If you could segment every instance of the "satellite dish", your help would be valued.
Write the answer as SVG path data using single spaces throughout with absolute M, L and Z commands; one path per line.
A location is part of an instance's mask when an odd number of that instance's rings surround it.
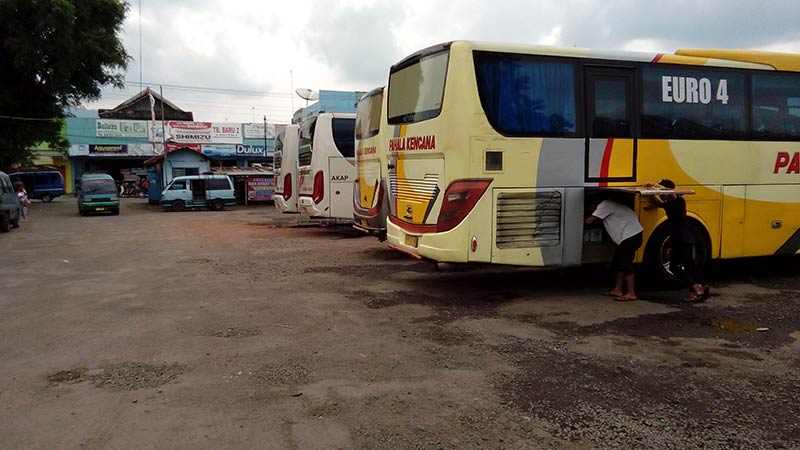
M 318 100 L 319 96 L 318 92 L 308 88 L 299 88 L 294 91 L 298 96 L 306 100 L 306 106 L 308 106 L 308 100 Z

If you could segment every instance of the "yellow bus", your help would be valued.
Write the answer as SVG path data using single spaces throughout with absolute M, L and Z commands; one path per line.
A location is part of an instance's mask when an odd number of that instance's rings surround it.
M 573 266 L 609 257 L 603 239 L 595 239 L 583 226 L 585 195 L 594 190 L 632 188 L 667 178 L 696 194 L 686 197 L 689 218 L 698 242 L 695 250 L 699 266 L 709 259 L 797 253 L 800 248 L 800 73 L 800 56 L 756 51 L 708 50 L 680 50 L 673 54 L 599 52 L 585 49 L 457 41 L 423 49 L 392 66 L 387 89 L 387 120 L 393 136 L 389 141 L 390 214 L 386 229 L 391 247 L 415 257 L 442 262 L 472 262 L 555 267 Z M 631 195 L 629 200 L 644 228 L 644 243 L 636 259 L 665 276 L 669 244 L 664 213 L 644 197 Z
M 386 239 L 386 220 L 388 213 L 388 193 L 386 187 L 387 173 L 387 158 L 388 126 L 385 116 L 386 104 L 383 86 L 369 92 L 360 99 L 357 105 L 355 133 L 356 158 L 356 178 L 354 182 L 353 199 L 354 228 L 377 237 L 382 241 Z

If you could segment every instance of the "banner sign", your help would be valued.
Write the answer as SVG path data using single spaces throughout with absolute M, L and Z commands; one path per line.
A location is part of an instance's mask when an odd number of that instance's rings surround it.
M 247 201 L 268 201 L 273 199 L 273 195 L 275 183 L 274 177 L 267 177 L 251 176 L 247 178 Z
M 100 154 L 105 155 L 112 155 L 127 154 L 127 144 L 106 144 L 104 145 L 89 145 L 89 155 L 96 155 Z
M 211 131 L 212 138 L 211 142 L 215 143 L 232 144 L 242 144 L 242 131 L 241 124 L 221 123 L 212 123 L 212 133 Z
M 265 134 L 264 125 L 263 123 L 243 123 L 244 133 L 244 139 L 264 139 Z M 266 130 L 266 139 L 270 140 L 275 138 L 276 134 L 275 125 L 268 123 Z
M 262 146 L 240 145 L 236 145 L 236 156 L 245 156 L 262 157 L 266 156 L 265 148 Z
M 202 154 L 202 148 L 201 144 L 188 144 L 170 143 L 165 144 L 165 153 L 170 153 L 178 150 L 185 149 L 191 150 Z
M 168 123 L 168 140 L 179 143 L 212 143 L 212 124 L 208 122 L 170 121 Z
M 148 138 L 147 121 L 112 120 L 102 119 L 96 119 L 96 137 L 103 137 L 128 138 Z
M 164 128 L 166 128 L 166 122 L 163 123 L 159 121 L 149 121 L 147 126 L 148 128 L 148 141 L 154 143 L 164 143 Z
M 207 156 L 226 157 L 233 157 L 237 155 L 237 145 L 231 144 L 202 144 L 202 154 Z

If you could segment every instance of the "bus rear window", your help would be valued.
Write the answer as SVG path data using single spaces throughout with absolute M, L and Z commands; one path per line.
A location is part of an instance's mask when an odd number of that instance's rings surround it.
M 277 134 L 275 141 L 275 144 L 273 154 L 273 166 L 275 170 L 279 170 L 281 168 L 282 160 L 282 152 L 283 146 L 284 132 L 282 131 Z
M 315 132 L 317 118 L 309 119 L 301 125 L 299 137 L 298 160 L 299 166 L 306 166 L 311 164 L 313 140 Z
M 357 107 L 356 130 L 356 139 L 366 139 L 377 135 L 379 131 L 381 119 L 381 110 L 383 98 L 383 92 L 375 94 L 360 100 Z
M 438 116 L 442 107 L 446 75 L 449 57 L 450 52 L 446 51 L 423 57 L 411 65 L 402 67 L 390 73 L 388 99 L 388 122 L 392 124 L 413 123 L 429 119 Z
M 475 52 L 474 57 L 478 89 L 482 105 L 488 120 L 497 131 L 505 135 L 514 136 L 574 136 L 577 131 L 575 66 L 570 62 L 551 61 L 525 55 L 482 52 Z
M 355 119 L 350 119 L 334 118 L 332 121 L 332 131 L 335 144 L 340 153 L 345 157 L 353 157 L 355 152 L 354 150 L 355 144 L 354 134 L 355 130 Z

